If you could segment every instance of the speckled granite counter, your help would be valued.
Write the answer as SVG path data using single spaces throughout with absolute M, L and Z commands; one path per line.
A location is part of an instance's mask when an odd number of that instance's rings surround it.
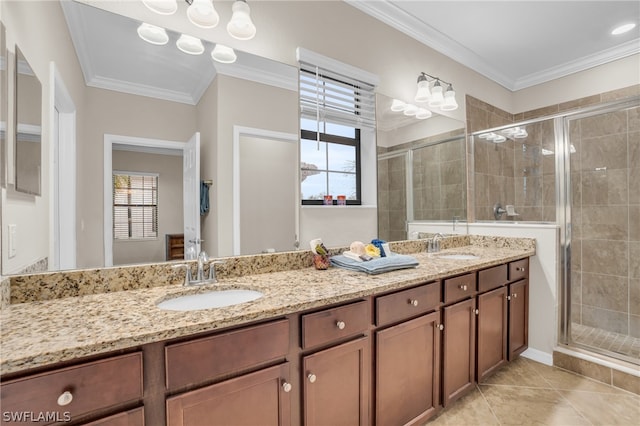
M 266 319 L 404 287 L 530 256 L 535 255 L 535 241 L 530 239 L 471 238 L 471 245 L 443 250 L 440 254 L 414 253 L 420 264 L 417 268 L 403 270 L 372 276 L 333 267 L 325 271 L 318 271 L 309 267 L 300 269 L 224 278 L 217 284 L 194 288 L 172 285 L 13 304 L 0 312 L 1 339 L 0 344 L 0 371 L 3 375 L 82 357 L 246 323 Z M 207 291 L 213 288 L 243 288 L 260 290 L 265 296 L 255 301 L 229 307 L 187 312 L 162 311 L 155 306 L 161 300 L 188 293 Z M 448 260 L 437 257 L 447 253 L 470 253 L 480 257 L 473 260 Z M 420 243 L 413 243 L 416 248 L 421 248 Z

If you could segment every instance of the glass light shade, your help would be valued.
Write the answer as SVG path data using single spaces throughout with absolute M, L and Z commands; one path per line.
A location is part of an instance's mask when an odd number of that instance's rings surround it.
M 202 28 L 214 28 L 219 23 L 219 16 L 213 5 L 212 0 L 193 0 L 192 4 L 187 9 L 187 18 L 195 25 Z
M 437 80 L 431 91 L 431 97 L 428 102 L 429 107 L 439 107 L 443 104 L 444 100 L 443 91 L 442 87 L 438 81 Z
M 248 4 L 241 0 L 236 0 L 232 6 L 233 15 L 227 26 L 228 33 L 233 37 L 240 40 L 248 40 L 253 38 L 256 33 L 256 28 L 251 19 L 250 14 L 250 8 Z
M 414 105 L 408 104 L 410 105 L 407 105 L 404 111 L 404 115 L 409 116 L 415 116 L 418 111 L 418 107 Z
M 495 135 L 495 137 L 491 140 L 495 143 L 501 143 L 506 141 L 506 137 L 501 135 Z
M 514 132 L 514 137 L 517 138 L 524 138 L 528 137 L 528 134 L 526 130 L 524 129 L 519 129 L 515 134 Z
M 404 111 L 404 110 L 406 107 L 406 103 L 397 99 L 394 99 L 390 108 L 391 110 L 392 111 L 397 112 Z
M 447 89 L 447 90 L 444 95 L 444 99 L 442 104 L 439 108 L 444 111 L 450 111 L 455 110 L 459 107 L 455 98 L 455 91 L 452 89 Z
M 610 34 L 615 35 L 623 34 L 635 28 L 636 24 L 634 23 L 628 23 L 619 26 L 612 30 Z
M 156 45 L 164 45 L 168 43 L 169 39 L 168 35 L 165 29 L 147 23 L 143 23 L 138 27 L 137 32 L 141 39 L 149 43 Z
M 198 55 L 204 53 L 204 47 L 200 39 L 188 35 L 182 34 L 178 40 L 177 39 L 176 45 L 179 49 L 185 53 L 193 55 Z
M 425 108 L 419 108 L 415 116 L 418 119 L 426 119 L 431 117 L 432 116 L 432 112 Z
M 416 94 L 415 99 L 416 102 L 428 102 L 431 96 L 431 92 L 429 86 L 429 82 L 425 79 L 423 80 L 419 80 Z
M 143 4 L 149 9 L 154 12 L 163 15 L 170 15 L 176 12 L 178 7 L 176 0 L 142 0 Z
M 233 49 L 229 47 L 217 43 L 211 53 L 212 58 L 216 61 L 222 63 L 232 63 L 236 61 L 237 57 Z

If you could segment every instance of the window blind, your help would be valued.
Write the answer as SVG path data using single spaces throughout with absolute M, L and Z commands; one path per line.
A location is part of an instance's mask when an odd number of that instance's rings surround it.
M 157 238 L 158 232 L 158 175 L 135 174 L 131 172 L 120 173 L 113 173 L 113 233 L 114 239 L 140 239 Z
M 300 61 L 299 86 L 300 109 L 302 117 L 323 122 L 329 122 L 363 128 L 375 128 L 375 86 L 321 67 L 313 64 Z

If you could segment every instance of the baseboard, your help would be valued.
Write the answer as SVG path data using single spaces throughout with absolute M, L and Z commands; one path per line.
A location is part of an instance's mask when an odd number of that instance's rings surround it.
M 544 352 L 533 348 L 529 348 L 523 352 L 521 356 L 541 363 L 549 366 L 553 366 L 553 354 Z

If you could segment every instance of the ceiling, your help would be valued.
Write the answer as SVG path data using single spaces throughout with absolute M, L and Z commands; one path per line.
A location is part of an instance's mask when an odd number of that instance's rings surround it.
M 514 91 L 555 79 L 640 52 L 640 1 L 450 1 L 380 0 L 372 1 L 344 0 L 353 6 L 487 77 L 508 89 Z M 627 22 L 634 22 L 637 26 L 630 32 L 616 36 L 609 34 L 614 27 Z

